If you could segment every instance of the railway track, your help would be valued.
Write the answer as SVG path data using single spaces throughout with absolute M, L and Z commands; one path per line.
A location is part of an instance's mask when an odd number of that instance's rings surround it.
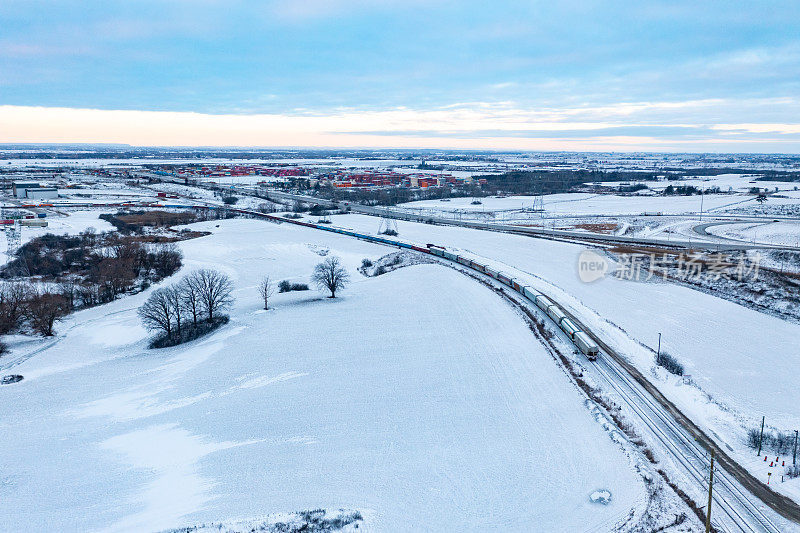
M 722 530 L 757 531 L 779 533 L 783 531 L 747 493 L 752 494 L 781 516 L 796 523 L 800 522 L 800 506 L 792 500 L 769 489 L 733 459 L 687 417 L 633 366 L 622 358 L 616 351 L 582 324 L 571 312 L 564 310 L 600 347 L 607 357 L 598 358 L 594 366 L 634 413 L 641 418 L 678 463 L 683 465 L 688 475 L 702 486 L 707 485 L 707 474 L 704 470 L 709 454 L 713 450 L 717 461 L 715 502 L 732 523 Z M 751 526 L 754 521 L 757 527 Z
M 702 502 L 707 489 L 709 456 L 705 448 L 642 387 L 627 372 L 616 360 L 619 356 L 613 349 L 594 335 L 590 335 L 602 348 L 608 358 L 600 357 L 591 365 L 608 386 L 606 390 L 616 392 L 623 405 L 638 419 L 637 430 L 645 429 L 661 445 L 659 449 L 664 451 L 695 488 Z M 714 530 L 726 533 L 736 532 L 751 533 L 782 533 L 784 530 L 737 481 L 737 480 L 717 464 L 715 468 L 715 487 L 713 497 L 712 523 Z M 543 312 L 534 304 L 520 301 L 518 294 L 508 294 L 509 288 L 500 283 L 493 285 L 491 280 L 483 280 L 479 273 L 467 271 L 463 265 L 457 264 L 456 269 L 493 288 L 514 305 L 520 308 L 524 314 L 532 318 L 532 313 L 540 314 L 550 321 L 548 314 Z M 587 332 L 587 328 L 572 314 L 565 310 L 567 316 Z
M 598 372 L 618 395 L 626 406 L 644 422 L 649 432 L 661 442 L 663 448 L 700 488 L 705 488 L 708 479 L 707 456 L 705 450 L 689 437 L 667 414 L 633 383 L 623 370 L 616 366 L 612 360 L 599 359 L 595 365 Z M 781 529 L 759 508 L 724 470 L 715 468 L 715 489 L 713 498 L 712 521 L 716 529 L 723 531 L 735 531 L 781 533 Z M 724 520 L 718 519 L 721 512 Z

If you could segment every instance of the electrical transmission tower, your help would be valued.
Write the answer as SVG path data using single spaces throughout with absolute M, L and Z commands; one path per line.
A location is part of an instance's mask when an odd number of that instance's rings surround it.
M 20 231 L 15 224 L 12 224 L 4 227 L 7 243 L 7 248 L 6 252 L 7 258 L 7 262 L 11 262 L 13 259 L 21 243 Z
M 386 217 L 382 217 L 380 223 L 379 227 L 378 234 L 398 235 L 396 219 Z

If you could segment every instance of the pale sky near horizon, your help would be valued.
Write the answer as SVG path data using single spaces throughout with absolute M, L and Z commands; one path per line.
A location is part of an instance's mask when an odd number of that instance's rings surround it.
M 4 0 L 0 5 L 0 142 L 117 142 L 137 145 L 365 147 L 563 150 L 762 152 L 800 153 L 800 1 L 730 3 L 726 1 L 517 1 L 495 2 L 432 0 L 227 0 L 98 1 L 92 0 Z

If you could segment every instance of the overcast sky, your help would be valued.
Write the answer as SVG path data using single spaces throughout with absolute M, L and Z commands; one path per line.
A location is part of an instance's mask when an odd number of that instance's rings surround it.
M 333 146 L 597 150 L 800 152 L 800 3 L 796 1 L 561 1 L 283 0 L 265 1 L 209 0 L 115 1 L 1 0 L 0 5 L 0 142 L 124 142 L 143 145 Z

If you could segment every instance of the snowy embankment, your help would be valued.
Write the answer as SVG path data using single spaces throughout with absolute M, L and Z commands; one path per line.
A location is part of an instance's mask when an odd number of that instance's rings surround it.
M 222 270 L 234 280 L 236 301 L 230 323 L 206 338 L 177 347 L 151 351 L 134 312 L 149 292 L 76 313 L 58 327 L 60 338 L 41 342 L 42 351 L 12 369 L 26 379 L 0 388 L 0 515 L 7 530 L 110 531 L 155 530 L 250 519 L 272 513 L 316 509 L 360 511 L 374 530 L 564 530 L 611 529 L 633 511 L 638 516 L 646 500 L 645 486 L 618 444 L 613 442 L 583 403 L 583 398 L 513 309 L 489 289 L 446 267 L 420 264 L 368 279 L 355 271 L 364 257 L 376 260 L 392 249 L 310 229 L 251 220 L 226 220 L 191 225 L 214 234 L 178 243 L 185 253 L 185 271 L 206 266 Z M 264 273 L 277 280 L 307 281 L 312 268 L 328 253 L 341 257 L 353 277 L 353 285 L 333 301 L 314 291 L 274 295 L 270 311 L 262 311 L 256 287 Z M 607 506 L 590 501 L 591 494 L 606 489 L 613 495 Z
M 647 283 L 607 277 L 591 284 L 583 283 L 577 276 L 578 257 L 584 246 L 547 240 L 461 228 L 436 226 L 398 221 L 399 238 L 420 242 L 429 242 L 467 251 L 495 263 L 498 268 L 555 297 L 652 379 L 659 388 L 700 426 L 708 429 L 721 445 L 727 447 L 765 483 L 769 469 L 745 445 L 747 429 L 759 425 L 763 414 L 768 425 L 785 432 L 800 427 L 800 388 L 796 385 L 800 367 L 798 353 L 800 326 L 680 285 L 653 280 Z M 694 386 L 687 386 L 683 380 L 653 368 L 660 332 L 662 336 L 662 350 L 669 352 L 684 364 Z M 365 231 L 374 230 L 375 219 L 360 215 L 340 215 L 332 217 L 335 224 Z M 775 488 L 800 500 L 800 482 L 800 477 Z

